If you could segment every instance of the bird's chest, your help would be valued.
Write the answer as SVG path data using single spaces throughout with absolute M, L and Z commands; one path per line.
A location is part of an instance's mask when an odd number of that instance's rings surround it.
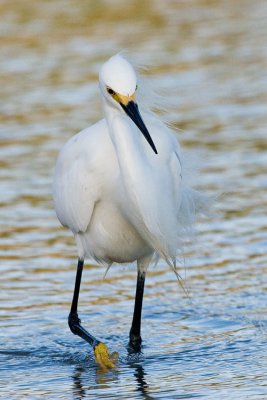
M 115 204 L 111 201 L 101 201 L 96 204 L 91 221 L 86 234 L 89 240 L 91 254 L 93 254 L 95 258 L 109 262 L 117 262 L 121 263 L 134 261 L 139 258 L 147 254 L 151 253 L 151 249 L 145 241 L 143 240 L 134 227 L 123 214 L 117 204 Z

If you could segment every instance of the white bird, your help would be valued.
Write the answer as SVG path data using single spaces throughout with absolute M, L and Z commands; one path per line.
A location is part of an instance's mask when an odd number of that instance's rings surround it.
M 136 261 L 138 269 L 135 304 L 129 344 L 135 350 L 139 351 L 141 343 L 141 311 L 146 271 L 153 257 L 161 257 L 175 269 L 176 252 L 181 240 L 181 229 L 190 223 L 195 194 L 184 186 L 179 143 L 170 129 L 156 119 L 147 117 L 146 125 L 141 116 L 136 102 L 137 80 L 133 67 L 120 55 L 115 55 L 102 66 L 99 75 L 99 85 L 104 115 L 104 119 L 74 136 L 66 143 L 59 155 L 56 166 L 53 187 L 54 204 L 59 221 L 73 232 L 78 248 L 78 262 L 76 280 L 69 320 L 69 325 L 72 332 L 81 337 L 93 346 L 97 362 L 106 368 L 113 367 L 114 363 L 110 357 L 106 346 L 83 328 L 77 312 L 79 292 L 84 259 L 88 257 L 105 264 L 109 267 L 112 263 L 128 263 Z

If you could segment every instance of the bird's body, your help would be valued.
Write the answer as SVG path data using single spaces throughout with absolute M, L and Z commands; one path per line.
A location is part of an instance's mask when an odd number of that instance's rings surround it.
M 125 205 L 125 193 L 120 181 L 119 163 L 116 157 L 115 151 L 108 133 L 108 128 L 105 118 L 94 125 L 81 132 L 70 139 L 63 148 L 58 160 L 56 177 L 54 182 L 57 189 L 55 201 L 58 216 L 62 225 L 69 227 L 74 233 L 78 246 L 79 257 L 90 257 L 101 263 L 110 263 L 115 262 L 122 263 L 131 262 L 153 250 L 146 244 L 127 216 L 130 210 Z
M 176 138 L 167 127 L 156 119 L 147 116 L 143 122 L 135 101 L 136 77 L 130 64 L 117 54 L 103 66 L 100 72 L 100 91 L 105 118 L 71 138 L 61 150 L 56 166 L 53 189 L 55 209 L 60 222 L 74 233 L 78 247 L 79 260 L 78 269 L 86 256 L 109 266 L 113 263 L 125 263 L 137 261 L 138 269 L 137 294 L 134 317 L 130 336 L 132 343 L 141 343 L 140 330 L 141 309 L 145 274 L 153 255 L 161 256 L 170 264 L 175 265 L 176 252 L 180 237 L 181 220 L 184 216 L 182 205 L 187 195 L 183 181 L 180 148 Z M 71 330 L 95 346 L 95 339 L 82 328 L 78 321 L 77 307 L 81 272 L 76 281 L 74 297 L 69 322 Z
M 177 220 L 181 199 L 181 167 L 179 159 L 179 147 L 176 140 L 163 125 L 159 127 L 155 124 L 147 125 L 158 151 L 157 156 L 153 153 L 143 137 L 139 133 L 138 129 L 127 116 L 122 115 L 121 120 L 115 121 L 122 129 L 121 137 L 118 137 L 119 144 L 125 151 L 117 154 L 109 134 L 109 125 L 105 118 L 71 138 L 62 149 L 57 162 L 54 184 L 54 193 L 55 205 L 58 217 L 61 223 L 71 229 L 76 238 L 80 258 L 89 257 L 108 264 L 115 262 L 121 263 L 132 262 L 156 251 L 166 257 L 175 257 L 179 224 Z

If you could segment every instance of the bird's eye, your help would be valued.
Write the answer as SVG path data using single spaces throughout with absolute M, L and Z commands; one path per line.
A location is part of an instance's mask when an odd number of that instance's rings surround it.
M 107 88 L 107 92 L 111 95 L 114 95 L 115 94 L 115 90 L 114 92 L 111 88 Z
M 138 85 L 136 85 L 135 91 L 137 91 L 138 87 Z

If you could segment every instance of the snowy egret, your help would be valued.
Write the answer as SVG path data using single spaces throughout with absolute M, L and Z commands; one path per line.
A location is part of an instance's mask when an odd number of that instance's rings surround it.
M 97 362 L 106 368 L 113 367 L 114 364 L 105 345 L 84 329 L 78 316 L 78 302 L 84 259 L 89 257 L 110 267 L 111 263 L 129 263 L 137 260 L 137 278 L 135 304 L 130 334 L 129 345 L 138 352 L 141 344 L 141 314 L 146 271 L 153 257 L 161 257 L 175 269 L 176 252 L 181 238 L 181 226 L 187 224 L 191 217 L 191 207 L 194 201 L 194 194 L 184 186 L 179 143 L 170 129 L 153 117 L 142 118 L 136 102 L 137 82 L 135 71 L 129 62 L 120 55 L 114 55 L 102 67 L 99 74 L 99 85 L 104 115 L 104 119 L 77 134 L 68 141 L 60 152 L 56 166 L 53 187 L 54 204 L 59 221 L 73 232 L 78 248 L 78 261 L 76 279 L 72 303 L 68 321 L 71 331 L 93 346 Z

